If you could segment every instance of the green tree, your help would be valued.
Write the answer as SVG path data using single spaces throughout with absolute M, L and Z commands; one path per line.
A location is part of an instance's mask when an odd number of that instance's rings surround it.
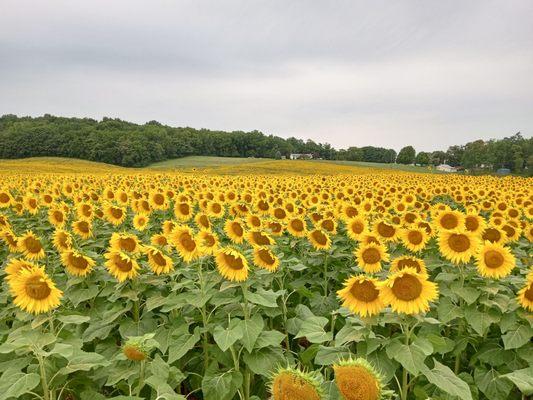
M 426 152 L 420 152 L 416 155 L 415 160 L 415 164 L 422 165 L 422 166 L 429 165 L 430 163 L 430 153 Z
M 416 153 L 415 149 L 411 146 L 406 146 L 401 149 L 396 159 L 396 162 L 400 164 L 410 164 L 414 163 L 415 159 Z

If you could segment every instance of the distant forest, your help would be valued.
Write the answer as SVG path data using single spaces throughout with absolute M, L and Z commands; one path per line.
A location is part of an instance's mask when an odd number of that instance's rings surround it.
M 141 167 L 159 161 L 193 155 L 235 157 L 279 158 L 288 157 L 291 153 L 312 154 L 315 158 L 356 161 L 429 165 L 447 163 L 453 166 L 461 165 L 467 168 L 480 168 L 487 169 L 508 168 L 514 172 L 533 171 L 533 138 L 524 138 L 519 133 L 509 138 L 486 141 L 480 140 L 461 146 L 451 146 L 447 151 L 423 152 L 417 154 L 413 146 L 405 146 L 397 155 L 396 150 L 370 146 L 336 150 L 328 143 L 317 143 L 311 140 L 306 141 L 292 137 L 287 139 L 254 131 L 249 132 L 237 131 L 228 132 L 186 127 L 172 127 L 153 121 L 140 125 L 118 119 L 105 118 L 100 121 L 88 118 L 72 118 L 58 117 L 47 114 L 41 117 L 19 117 L 15 115 L 0 116 L 0 158 L 6 159 L 45 156 L 70 157 L 102 162 L 129 167 Z

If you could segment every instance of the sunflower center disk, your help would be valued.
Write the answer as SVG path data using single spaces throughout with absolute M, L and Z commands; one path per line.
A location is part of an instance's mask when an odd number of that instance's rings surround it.
M 275 261 L 267 250 L 261 250 L 258 252 L 260 259 L 266 263 L 266 264 L 270 265 L 274 264 Z
M 460 234 L 452 234 L 449 238 L 448 243 L 451 249 L 456 252 L 464 252 L 469 249 L 470 245 L 470 241 L 466 235 Z
M 404 301 L 410 301 L 414 300 L 418 298 L 422 292 L 422 283 L 414 276 L 406 274 L 401 277 L 395 279 L 394 283 L 392 287 L 392 291 L 397 298 Z
M 484 261 L 487 267 L 490 268 L 498 268 L 502 266 L 504 262 L 504 258 L 503 255 L 498 252 L 494 250 L 490 250 L 485 253 L 484 257 Z
M 456 228 L 458 224 L 458 220 L 457 217 L 451 214 L 447 214 L 442 217 L 440 222 L 441 222 L 442 227 L 446 229 L 452 229 Z
M 479 226 L 479 223 L 476 218 L 472 217 L 467 217 L 465 221 L 465 226 L 467 230 L 473 232 L 477 230 Z
M 381 256 L 379 251 L 377 249 L 373 248 L 368 248 L 370 249 L 367 249 L 363 252 L 362 257 L 365 263 L 370 264 L 375 264 L 381 260 Z
M 25 240 L 25 245 L 27 249 L 30 253 L 38 253 L 41 251 L 42 247 L 39 241 L 31 237 L 30 237 Z
M 244 266 L 241 259 L 230 254 L 224 254 L 224 259 L 229 268 L 233 269 L 234 270 L 240 270 L 244 268 Z
M 413 268 L 414 268 L 418 271 L 416 272 L 421 272 L 421 269 L 419 264 L 417 261 L 409 259 L 400 259 L 398 262 L 398 269 L 401 270 L 408 267 Z
M 33 299 L 38 300 L 42 300 L 46 298 L 51 294 L 51 290 L 47 284 L 47 283 L 42 281 L 40 277 L 35 277 L 28 280 L 25 285 L 25 290 L 27 295 Z
M 524 295 L 526 299 L 533 302 L 533 284 L 530 284 L 530 285 L 526 291 L 525 291 Z
M 373 301 L 377 299 L 379 295 L 379 292 L 372 281 L 364 281 L 362 282 L 355 282 L 350 289 L 350 293 L 358 300 L 368 303 Z
M 394 236 L 395 231 L 394 227 L 391 226 L 384 223 L 379 223 L 378 226 L 378 231 L 380 235 L 386 238 L 388 238 Z
M 84 270 L 87 268 L 88 264 L 87 260 L 82 256 L 74 255 L 75 254 L 70 254 L 69 259 L 70 265 L 71 265 L 75 268 L 80 270 Z
M 408 235 L 408 238 L 409 242 L 415 245 L 416 245 L 420 244 L 423 240 L 422 234 L 420 232 L 416 231 L 410 231 Z
M 115 260 L 115 264 L 118 269 L 123 272 L 128 272 L 132 270 L 133 269 L 133 265 L 131 261 L 122 259 L 120 256 L 117 256 Z
M 327 240 L 326 236 L 322 233 L 318 231 L 316 231 L 313 233 L 313 237 L 318 244 L 322 245 L 326 245 L 327 241 Z

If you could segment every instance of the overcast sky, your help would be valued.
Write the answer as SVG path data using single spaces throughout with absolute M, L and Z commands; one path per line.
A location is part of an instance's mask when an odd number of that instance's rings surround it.
M 374 145 L 398 148 L 412 143 L 417 150 L 435 150 L 477 139 L 509 136 L 518 131 L 529 137 L 533 130 L 533 0 L 426 1 L 345 1 L 245 0 L 239 1 L 119 0 L 0 0 L 0 114 L 39 115 L 46 113 L 65 116 L 114 117 L 141 123 L 154 119 L 169 125 L 228 130 L 259 130 L 284 137 L 293 136 L 332 144 L 336 147 Z

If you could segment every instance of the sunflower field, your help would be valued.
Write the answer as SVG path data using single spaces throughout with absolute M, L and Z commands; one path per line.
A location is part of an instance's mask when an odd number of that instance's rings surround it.
M 299 175 L 293 173 L 224 175 L 198 172 L 87 171 L 80 173 L 13 173 L 0 175 L 0 399 L 83 400 L 117 399 L 218 400 L 363 400 L 396 399 L 527 400 L 533 395 L 533 284 L 532 262 L 533 220 L 533 187 L 531 179 L 416 174 L 381 170 L 363 174 Z

